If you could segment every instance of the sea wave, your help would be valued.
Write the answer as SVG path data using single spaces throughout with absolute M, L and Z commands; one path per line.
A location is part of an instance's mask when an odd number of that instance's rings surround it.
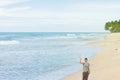
M 30 34 L 26 33 L 18 33 L 12 34 L 14 33 L 8 34 L 7 33 L 5 34 L 1 33 L 0 36 L 0 44 L 2 44 L 6 43 L 7 44 L 8 43 L 9 44 L 13 43 L 12 44 L 16 43 L 14 44 L 18 43 L 17 44 L 20 42 L 15 40 L 20 40 L 24 41 L 25 40 L 29 41 L 40 40 L 60 40 L 58 39 L 62 40 L 77 39 L 84 41 L 85 39 L 85 41 L 88 40 L 98 40 L 104 37 L 100 35 L 103 35 L 105 33 L 28 33 Z M 3 42 L 5 41 L 3 40 L 9 40 L 7 41 Z M 13 41 L 14 40 L 16 41 Z
M 14 40 L 0 40 L 0 45 L 10 45 L 19 44 L 21 42 Z
M 39 39 L 37 40 L 42 39 L 54 40 L 59 39 L 74 39 L 87 40 L 97 40 L 102 39 L 104 35 L 100 34 L 96 35 L 83 35 L 71 34 L 67 34 L 65 35 L 51 36 L 47 37 L 35 38 L 33 39 Z
M 104 35 L 90 35 L 84 36 L 86 35 L 82 35 L 78 37 L 83 40 L 97 40 L 102 39 Z

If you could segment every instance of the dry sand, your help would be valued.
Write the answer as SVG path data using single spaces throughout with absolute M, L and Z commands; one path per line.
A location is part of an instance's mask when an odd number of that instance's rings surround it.
M 91 67 L 90 65 L 91 72 L 89 76 L 89 80 L 120 80 L 120 33 L 111 33 L 113 34 L 108 34 L 105 36 L 105 40 L 96 42 L 89 43 L 86 45 L 92 45 L 94 46 L 99 45 L 103 47 L 101 51 L 97 54 L 95 56 L 92 60 L 91 62 L 90 60 Z M 78 71 L 78 72 L 72 74 L 68 76 L 61 80 L 82 80 L 82 71 Z

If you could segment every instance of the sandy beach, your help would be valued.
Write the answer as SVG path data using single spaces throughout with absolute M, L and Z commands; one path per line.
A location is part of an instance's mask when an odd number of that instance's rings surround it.
M 111 33 L 113 34 L 109 34 L 105 35 L 105 39 L 102 41 L 95 42 L 89 43 L 86 45 L 93 46 L 102 46 L 102 50 L 98 53 L 95 56 L 90 62 L 91 66 L 90 65 L 91 72 L 89 76 L 89 80 L 120 80 L 120 73 L 119 75 L 120 69 L 120 33 Z M 68 76 L 61 80 L 82 80 L 82 71 L 78 71 L 78 72 L 72 74 Z

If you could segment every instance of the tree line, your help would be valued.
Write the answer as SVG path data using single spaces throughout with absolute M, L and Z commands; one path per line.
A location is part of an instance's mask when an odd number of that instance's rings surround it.
M 116 21 L 106 22 L 105 26 L 105 30 L 110 31 L 112 33 L 116 33 L 120 32 L 120 20 L 114 20 Z

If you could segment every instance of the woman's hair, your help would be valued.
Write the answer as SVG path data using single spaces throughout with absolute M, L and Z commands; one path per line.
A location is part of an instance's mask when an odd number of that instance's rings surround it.
M 85 60 L 88 60 L 88 58 L 85 58 Z

